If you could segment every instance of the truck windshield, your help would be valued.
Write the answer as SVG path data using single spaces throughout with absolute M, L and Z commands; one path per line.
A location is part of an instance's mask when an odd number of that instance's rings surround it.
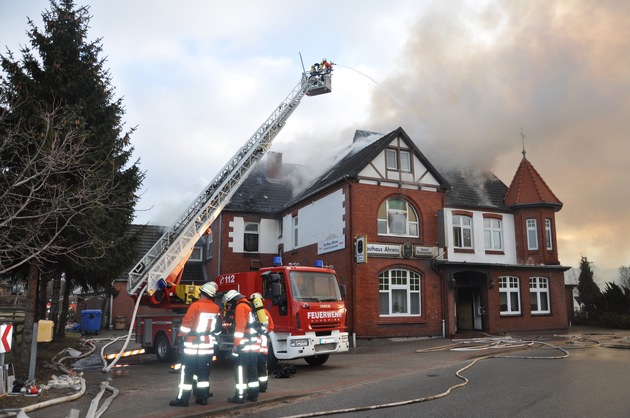
M 290 278 L 291 289 L 295 299 L 303 301 L 340 301 L 342 300 L 336 278 L 333 274 L 314 272 L 291 271 Z

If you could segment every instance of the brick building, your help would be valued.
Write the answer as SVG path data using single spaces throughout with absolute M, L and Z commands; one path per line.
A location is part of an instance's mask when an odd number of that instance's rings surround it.
M 567 328 L 571 311 L 571 290 L 564 285 L 564 273 L 568 268 L 559 264 L 554 215 L 563 206 L 524 155 L 509 188 L 491 173 L 441 172 L 430 163 L 401 127 L 386 135 L 357 131 L 352 144 L 323 174 L 308 178 L 309 169 L 283 163 L 281 154 L 269 153 L 266 160 L 255 168 L 211 227 L 212 232 L 205 243 L 205 265 L 208 277 L 245 270 L 258 265 L 271 265 L 274 255 L 282 255 L 284 263 L 314 264 L 317 259 L 335 267 L 340 283 L 346 284 L 349 331 L 360 337 L 455 335 L 459 332 L 480 331 L 492 334 L 523 330 L 554 330 Z

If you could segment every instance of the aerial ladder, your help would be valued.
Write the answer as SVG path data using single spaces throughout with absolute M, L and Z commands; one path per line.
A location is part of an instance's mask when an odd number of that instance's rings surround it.
M 185 309 L 189 303 L 173 296 L 172 288 L 179 285 L 185 264 L 192 253 L 196 242 L 209 231 L 210 226 L 258 162 L 270 148 L 273 141 L 302 100 L 304 95 L 315 96 L 331 92 L 332 65 L 328 64 L 316 70 L 307 71 L 303 70 L 301 80 L 288 95 L 247 141 L 232 157 L 178 219 L 140 260 L 129 273 L 127 292 L 134 298 L 141 298 L 138 303 L 157 308 L 178 309 Z

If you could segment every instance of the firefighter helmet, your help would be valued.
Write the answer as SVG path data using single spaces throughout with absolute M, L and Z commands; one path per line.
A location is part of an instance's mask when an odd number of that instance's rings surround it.
M 201 287 L 200 291 L 206 295 L 211 298 L 215 296 L 217 288 L 218 288 L 217 284 L 214 282 L 207 282 Z
M 229 290 L 223 297 L 223 302 L 224 304 L 240 297 L 243 297 L 235 290 Z
M 250 296 L 250 300 L 258 299 L 262 299 L 262 295 L 260 293 L 256 292 L 254 293 Z

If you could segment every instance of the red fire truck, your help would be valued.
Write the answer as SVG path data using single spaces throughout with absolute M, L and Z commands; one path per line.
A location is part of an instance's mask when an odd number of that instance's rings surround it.
M 325 363 L 331 354 L 348 351 L 349 343 L 346 322 L 346 308 L 343 299 L 345 295 L 345 286 L 338 284 L 336 273 L 332 268 L 324 267 L 321 262 L 317 262 L 315 267 L 309 267 L 296 265 L 282 266 L 280 257 L 275 257 L 274 266 L 252 271 L 222 275 L 214 279 L 218 285 L 218 292 L 224 293 L 230 290 L 236 290 L 247 298 L 256 291 L 263 296 L 263 305 L 270 312 L 275 328 L 270 334 L 269 367 L 273 368 L 278 360 L 290 360 L 302 358 L 310 365 L 320 365 Z M 227 317 L 224 321 L 224 331 L 219 340 L 219 351 L 229 353 L 233 344 L 233 325 Z

